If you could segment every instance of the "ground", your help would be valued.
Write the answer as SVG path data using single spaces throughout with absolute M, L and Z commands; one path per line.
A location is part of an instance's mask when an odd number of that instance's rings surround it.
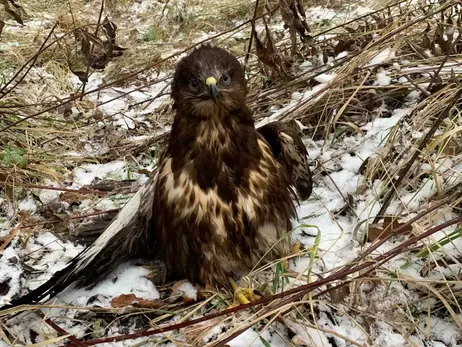
M 232 303 L 231 294 L 199 290 L 184 282 L 155 286 L 151 267 L 141 266 L 138 260 L 122 265 L 112 276 L 91 290 L 69 288 L 41 310 L 50 320 L 30 311 L 10 320 L 4 315 L 0 328 L 1 346 L 58 345 L 69 343 L 68 334 L 73 334 L 72 344 L 111 346 L 158 345 L 213 346 L 226 340 L 228 346 L 462 346 L 461 274 L 462 118 L 458 101 L 461 54 L 459 5 L 454 2 L 302 2 L 309 31 L 291 24 L 289 19 L 304 13 L 292 13 L 284 1 L 113 1 L 43 1 L 17 2 L 23 10 L 9 3 L 24 25 L 1 11 L 0 34 L 0 133 L 0 251 L 0 300 L 3 304 L 46 281 L 97 236 L 84 223 L 96 216 L 111 217 L 148 178 L 166 141 L 172 118 L 169 84 L 175 62 L 197 43 L 210 41 L 231 51 L 245 64 L 250 88 L 249 102 L 259 126 L 274 120 L 296 119 L 304 135 L 315 180 L 313 196 L 297 205 L 298 219 L 293 221 L 293 239 L 301 245 L 290 259 L 253 270 L 240 284 L 258 288 L 268 296 L 293 289 L 291 298 L 269 300 L 265 306 L 239 310 L 233 315 L 217 315 Z M 217 314 L 209 320 L 151 336 L 128 335 L 190 321 L 208 314 Z M 256 33 L 247 59 L 252 17 Z M 98 26 L 107 17 L 118 29 Z M 109 336 L 119 336 L 120 342 L 101 340 Z

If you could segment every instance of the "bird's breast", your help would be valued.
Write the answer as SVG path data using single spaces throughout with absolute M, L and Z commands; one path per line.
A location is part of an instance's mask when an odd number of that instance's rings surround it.
M 163 159 L 159 171 L 159 192 L 164 203 L 174 210 L 175 215 L 184 219 L 192 217 L 198 224 L 204 219 L 212 221 L 218 233 L 226 235 L 225 216 L 233 216 L 233 220 L 251 220 L 257 218 L 267 201 L 268 187 L 275 186 L 277 178 L 274 174 L 278 169 L 267 145 L 259 139 L 257 143 L 261 150 L 259 156 L 252 158 L 252 162 L 241 160 L 242 156 L 238 152 L 234 155 L 215 154 L 207 149 L 201 149 L 197 155 L 175 158 L 167 156 Z

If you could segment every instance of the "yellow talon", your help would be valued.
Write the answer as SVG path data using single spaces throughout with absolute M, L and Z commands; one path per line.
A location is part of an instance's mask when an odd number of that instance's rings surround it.
M 291 254 L 294 255 L 302 253 L 302 246 L 300 242 L 298 241 L 296 241 L 293 245 L 292 247 Z M 289 261 L 288 259 L 284 259 L 283 262 L 284 268 L 287 269 L 289 268 Z
M 232 307 L 237 306 L 241 304 L 244 305 L 250 303 L 251 301 L 255 301 L 259 299 L 261 297 L 257 294 L 256 294 L 252 288 L 247 288 L 239 287 L 233 279 L 229 278 L 228 280 L 234 293 L 234 298 L 233 302 Z
M 298 240 L 292 247 L 292 253 L 295 254 L 300 253 L 302 249 L 301 248 L 301 244 Z

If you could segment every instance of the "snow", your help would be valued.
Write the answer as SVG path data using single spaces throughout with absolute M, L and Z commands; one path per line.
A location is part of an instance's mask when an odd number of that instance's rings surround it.
M 34 198 L 29 194 L 28 195 L 28 196 L 20 201 L 18 205 L 18 209 L 21 211 L 23 211 L 28 212 L 32 214 L 36 212 L 37 210 L 37 205 Z
M 381 155 L 396 125 L 413 111 L 421 92 L 412 89 L 399 109 L 388 110 L 385 103 L 378 108 L 392 113 L 388 118 L 376 118 L 359 127 L 358 132 L 342 137 L 339 142 L 336 134 L 321 140 L 305 139 L 312 167 L 318 162 L 328 174 L 316 175 L 312 197 L 297 207 L 299 219 L 293 221 L 293 238 L 308 248 L 313 247 L 318 231 L 321 238 L 316 259 L 311 270 L 313 280 L 325 276 L 353 260 L 365 248 L 358 243 L 358 233 L 363 233 L 380 208 L 380 199 L 386 182 L 379 179 L 369 182 L 358 172 L 365 159 Z M 286 326 L 275 323 L 260 331 L 255 325 L 229 342 L 229 346 L 266 346 L 265 341 L 274 347 L 288 346 L 288 326 L 294 335 L 289 343 L 311 346 L 334 346 L 351 346 L 347 339 L 363 345 L 373 344 L 386 347 L 412 345 L 419 346 L 460 346 L 461 333 L 453 319 L 430 312 L 416 318 L 415 330 L 406 332 L 400 323 L 409 313 L 402 308 L 434 309 L 435 300 L 424 300 L 412 291 L 416 284 L 402 285 L 396 281 L 386 286 L 371 286 L 372 294 L 363 295 L 355 309 L 370 314 L 368 325 L 348 315 L 348 307 L 339 304 L 335 309 L 321 301 L 315 303 L 319 311 L 311 324 L 301 324 L 306 317 L 285 318 Z M 30 234 L 24 249 L 18 247 L 19 235 L 3 250 L 0 259 L 0 284 L 8 284 L 7 293 L 0 298 L 1 303 L 7 303 L 15 296 L 39 286 L 83 250 L 84 246 L 60 240 L 53 232 L 40 232 Z M 123 130 L 133 130 L 169 101 L 170 70 L 146 75 L 142 86 L 112 86 L 89 95 L 88 99 L 96 104 L 106 118 L 96 125 L 110 123 Z M 81 306 L 93 305 L 110 308 L 112 299 L 123 294 L 133 294 L 140 298 L 154 300 L 160 297 L 159 289 L 147 278 L 149 270 L 131 262 L 121 265 L 106 279 L 90 290 L 69 287 L 55 298 L 60 303 Z M 366 66 L 370 71 L 374 90 L 398 84 L 411 86 L 406 77 L 413 74 L 429 74 L 440 68 L 439 64 L 414 66 L 400 58 L 390 46 L 371 53 Z M 124 180 L 130 177 L 141 183 L 146 181 L 147 175 L 129 172 L 127 158 L 106 163 L 78 164 L 67 178 L 72 188 L 77 189 L 105 179 Z M 40 206 L 58 201 L 63 193 L 58 190 L 34 189 L 13 204 L 2 197 L 0 201 L 0 239 L 6 240 L 15 226 L 12 221 L 17 210 L 39 217 Z M 315 85 L 293 93 L 284 105 L 270 108 L 266 116 L 257 123 L 257 127 L 278 119 L 302 106 L 307 108 L 319 100 L 340 75 L 334 70 L 314 77 Z M 437 178 L 431 175 L 416 182 L 412 190 L 400 189 L 386 212 L 393 215 L 405 212 L 409 219 L 427 206 L 437 191 Z M 385 264 L 390 272 L 412 279 L 440 280 L 457 272 L 459 264 L 432 272 L 424 279 L 420 273 L 423 265 L 403 255 Z M 25 81 L 33 84 L 34 92 L 28 101 L 32 103 L 46 98 L 67 96 L 69 92 L 55 86 L 57 78 L 42 67 L 33 67 Z M 453 156 L 440 156 L 420 165 L 420 173 L 437 171 L 447 187 L 462 182 L 462 164 Z M 347 11 L 330 9 L 321 6 L 306 9 L 309 25 L 346 22 L 349 18 L 372 12 L 371 8 L 356 5 Z M 42 341 L 55 332 L 41 321 L 28 315 L 23 321 L 8 327 L 26 343 Z M 95 209 L 105 210 L 119 208 L 127 202 L 128 196 L 116 194 L 108 198 L 82 198 L 76 210 L 85 211 Z M 154 1 L 138 1 L 131 6 L 128 14 L 141 32 L 150 28 L 141 17 L 153 11 L 161 11 L 164 5 Z M 82 338 L 87 328 L 81 323 L 74 325 L 69 321 L 77 320 L 70 311 L 54 309 L 46 312 L 60 320 L 60 324 L 69 332 Z M 83 148 L 65 154 L 76 158 L 97 157 L 111 149 L 104 143 L 82 141 Z M 432 254 L 433 260 L 441 254 L 454 255 L 462 251 L 462 238 L 457 238 Z M 290 270 L 298 274 L 306 273 L 310 264 L 309 256 L 290 261 Z M 432 225 L 437 225 L 455 217 L 453 209 L 442 209 L 428 222 Z M 105 83 L 105 72 L 93 72 L 85 90 L 95 90 Z M 197 288 L 187 281 L 176 288 L 187 297 L 196 300 L 198 296 Z M 454 58 L 444 64 L 440 74 L 460 73 L 460 63 Z M 212 326 L 203 339 L 207 343 L 225 332 L 223 324 Z M 453 226 L 440 231 L 424 242 L 428 244 L 440 240 L 457 228 Z M 336 215 L 345 205 L 349 193 L 355 200 L 348 216 Z M 384 243 L 373 255 L 382 254 L 396 246 L 396 240 Z M 153 138 L 152 132 L 126 138 L 132 142 L 145 141 Z M 74 91 L 82 84 L 75 75 L 69 75 L 66 81 Z M 103 346 L 128 346 L 146 341 L 142 338 Z M 305 60 L 295 70 L 303 72 L 313 67 L 312 60 Z M 15 42 L 0 42 L 0 51 L 20 45 Z M 27 27 L 40 27 L 51 21 L 27 21 Z M 105 334 L 120 335 L 120 327 L 114 323 Z M 283 22 L 277 21 L 269 24 L 274 31 L 283 31 Z M 43 180 L 43 186 L 62 187 L 56 180 Z M 248 37 L 245 31 L 231 34 L 235 40 Z M 215 31 L 198 33 L 197 39 L 209 38 Z M 43 335 L 31 342 L 30 329 Z M 128 213 L 133 213 L 140 201 L 136 197 Z M 414 139 L 422 137 L 426 128 L 412 134 Z M 22 265 L 23 260 L 33 274 L 27 275 Z M 340 52 L 335 59 L 348 56 L 349 52 Z M 325 34 L 317 38 L 322 41 L 333 34 Z M 425 226 L 415 226 L 417 231 L 426 230 Z M 171 56 L 170 52 L 161 52 L 160 56 Z M 261 32 L 265 27 L 260 25 L 256 29 Z M 123 220 L 129 219 L 126 215 L 118 216 Z M 6 30 L 18 30 L 9 26 Z M 169 131 L 166 125 L 161 131 Z
M 279 324 L 272 324 L 269 328 L 265 329 L 259 333 L 254 329 L 251 328 L 244 331 L 244 332 L 227 343 L 228 347 L 239 347 L 243 346 L 256 347 L 267 347 L 265 342 L 274 347 L 285 346 L 288 344 L 280 335 L 285 335 L 284 328 Z
M 373 84 L 377 85 L 382 86 L 387 86 L 391 84 L 391 78 L 386 71 L 382 69 L 381 71 L 377 73 L 377 78 L 375 83 Z
M 114 125 L 121 127 L 123 129 L 133 129 L 137 122 L 145 122 L 145 115 L 149 114 L 155 111 L 164 103 L 169 100 L 168 91 L 169 82 L 166 73 L 162 72 L 151 76 L 153 81 L 147 84 L 143 87 L 110 87 L 89 95 L 89 99 L 97 104 L 102 111 L 112 119 Z M 88 90 L 98 90 L 98 87 L 103 84 L 104 74 L 100 72 L 95 72 L 89 76 L 87 86 Z M 69 80 L 72 85 L 77 88 L 82 84 L 76 75 L 70 75 Z M 132 105 L 136 105 L 141 103 L 140 107 L 132 108 Z M 168 95 L 159 95 L 163 93 Z M 127 97 L 122 96 L 127 95 Z
M 85 164 L 78 167 L 74 169 L 74 184 L 79 186 L 83 186 L 90 185 L 96 178 L 101 180 L 110 177 L 119 179 L 119 180 L 127 178 L 127 174 L 125 170 L 126 166 L 126 163 L 122 161 L 116 161 L 103 164 Z
M 185 282 L 181 284 L 177 289 L 179 292 L 183 293 L 183 296 L 189 298 L 193 299 L 195 302 L 197 299 L 197 288 L 193 286 L 190 282 Z
M 62 301 L 77 306 L 86 306 L 90 297 L 97 297 L 96 301 L 92 301 L 92 305 L 98 305 L 104 307 L 110 307 L 110 300 L 113 298 L 123 294 L 135 294 L 136 297 L 144 299 L 155 299 L 159 298 L 159 294 L 152 282 L 145 277 L 150 271 L 142 267 L 128 264 L 122 264 L 109 277 L 90 290 L 69 288 L 57 297 Z
M 374 52 L 372 57 L 368 64 L 368 66 L 374 66 L 382 64 L 387 62 L 395 57 L 395 53 L 389 48 L 386 48 L 379 52 Z
M 8 284 L 9 288 L 8 293 L 1 298 L 0 303 L 4 304 L 10 301 L 12 297 L 15 293 L 19 292 L 21 286 L 20 281 L 20 277 L 21 271 L 20 267 L 17 263 L 19 259 L 15 249 L 13 247 L 9 247 L 2 253 L 2 257 L 0 259 L 0 283 L 4 283 Z
M 321 83 L 306 91 L 302 93 L 298 92 L 293 92 L 291 100 L 288 104 L 277 110 L 273 106 L 271 110 L 272 114 L 268 117 L 266 117 L 259 121 L 256 125 L 257 128 L 271 122 L 276 120 L 281 117 L 281 115 L 289 113 L 297 107 L 308 102 L 313 102 L 322 98 L 328 87 L 330 81 L 332 81 L 335 77 L 335 75 L 329 74 L 319 75 L 321 81 L 328 81 L 325 83 Z

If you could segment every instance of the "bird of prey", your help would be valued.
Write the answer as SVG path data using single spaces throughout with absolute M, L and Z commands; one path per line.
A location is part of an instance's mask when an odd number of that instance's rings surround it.
M 311 195 L 312 179 L 308 164 L 307 151 L 299 136 L 299 131 L 285 123 L 275 122 L 256 129 L 253 117 L 246 104 L 247 86 L 243 67 L 235 57 L 225 50 L 207 44 L 195 49 L 177 63 L 171 90 L 175 115 L 167 146 L 159 160 L 157 172 L 129 201 L 95 241 L 41 286 L 3 308 L 36 303 L 57 294 L 73 283 L 78 287 L 92 288 L 104 279 L 120 264 L 132 258 L 160 256 L 172 277 L 201 285 L 227 286 L 229 280 L 252 269 L 257 263 L 274 260 L 286 256 L 290 251 L 291 220 L 296 217 L 294 187 L 300 199 L 306 199 Z

